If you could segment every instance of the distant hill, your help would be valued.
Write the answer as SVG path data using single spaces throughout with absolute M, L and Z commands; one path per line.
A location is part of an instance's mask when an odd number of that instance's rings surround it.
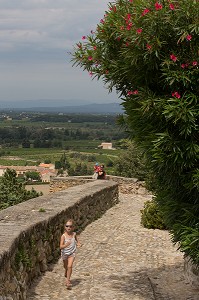
M 8 110 L 20 111 L 39 112 L 60 113 L 90 113 L 111 114 L 122 114 L 123 110 L 122 106 L 118 103 L 109 103 L 97 104 L 97 103 L 81 105 L 75 105 L 63 106 L 58 104 L 63 104 L 56 101 L 48 103 L 46 99 L 45 104 L 41 101 L 39 106 L 37 101 L 31 101 L 33 102 L 28 101 L 16 102 L 0 102 L 0 110 Z M 23 102 L 23 106 L 21 105 Z

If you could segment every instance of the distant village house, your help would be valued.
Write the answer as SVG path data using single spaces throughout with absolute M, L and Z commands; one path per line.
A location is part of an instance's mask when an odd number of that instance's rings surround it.
M 114 149 L 112 147 L 112 143 L 104 142 L 102 142 L 98 147 L 98 148 L 105 149 L 112 149 L 110 150 Z
M 57 170 L 55 170 L 55 166 L 52 164 L 42 164 L 42 163 L 38 166 L 1 166 L 0 164 L 0 176 L 4 176 L 3 175 L 6 171 L 7 168 L 12 169 L 16 171 L 17 177 L 24 177 L 25 173 L 34 171 L 39 173 L 41 177 L 42 182 L 50 182 L 50 178 L 53 177 L 55 177 L 57 174 Z

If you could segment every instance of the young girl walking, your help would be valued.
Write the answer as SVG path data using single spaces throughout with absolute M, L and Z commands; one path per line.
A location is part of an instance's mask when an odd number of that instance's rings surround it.
M 78 239 L 75 232 L 73 231 L 74 229 L 74 223 L 72 219 L 68 219 L 65 225 L 65 230 L 62 236 L 61 237 L 60 241 L 61 257 L 62 257 L 65 270 L 66 284 L 67 288 L 70 288 L 72 285 L 70 279 L 71 277 L 73 264 L 75 257 L 76 252 L 76 248 L 81 246 L 81 244 Z

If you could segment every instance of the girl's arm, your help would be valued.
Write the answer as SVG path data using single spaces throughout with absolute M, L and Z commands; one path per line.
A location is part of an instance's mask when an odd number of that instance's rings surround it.
M 64 235 L 62 235 L 60 241 L 60 249 L 63 249 L 69 246 L 71 243 L 70 241 L 65 244 L 65 242 L 64 244 L 65 239 Z
M 81 247 L 82 245 L 80 241 L 79 242 L 79 238 L 75 233 L 75 238 L 77 242 L 77 247 Z

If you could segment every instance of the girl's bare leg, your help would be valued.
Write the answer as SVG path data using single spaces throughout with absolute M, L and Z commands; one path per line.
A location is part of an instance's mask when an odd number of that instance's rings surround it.
M 72 272 L 72 268 L 75 257 L 71 256 L 69 257 L 68 257 L 67 272 L 67 279 L 66 284 L 69 285 L 70 285 L 70 279 Z
M 65 271 L 65 277 L 67 277 L 67 273 L 68 263 L 68 259 L 64 260 L 63 259 L 63 263 Z

